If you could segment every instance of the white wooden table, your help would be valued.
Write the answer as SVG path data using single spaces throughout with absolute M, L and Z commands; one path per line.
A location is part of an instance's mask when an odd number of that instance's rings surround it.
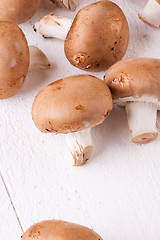
M 72 159 L 64 140 L 63 136 L 53 136 L 49 134 L 42 134 L 34 126 L 31 115 L 31 109 L 33 100 L 38 91 L 47 84 L 59 78 L 83 72 L 71 66 L 65 57 L 63 49 L 63 42 L 58 40 L 47 40 L 40 37 L 32 30 L 32 26 L 38 18 L 47 13 L 54 11 L 72 17 L 76 13 L 53 8 L 53 5 L 44 0 L 37 13 L 30 21 L 21 26 L 26 34 L 29 44 L 33 44 L 41 48 L 47 55 L 53 66 L 52 72 L 38 74 L 35 70 L 34 75 L 29 74 L 24 86 L 19 94 L 9 99 L 0 102 L 0 218 L 0 240 L 17 240 L 31 224 L 44 219 L 61 219 L 82 224 L 94 229 L 106 240 L 160 240 L 160 136 L 152 143 L 142 146 L 138 146 L 130 142 L 130 137 L 124 109 L 117 108 L 104 123 L 92 130 L 92 135 L 94 147 L 94 154 L 85 166 L 78 168 L 72 167 Z M 138 19 L 137 14 L 145 4 L 147 0 L 114 0 L 124 11 L 128 20 L 130 29 L 130 43 L 126 57 L 160 57 L 160 31 L 145 24 Z M 96 1 L 90 0 L 81 0 L 80 7 Z M 94 74 L 102 78 L 104 73 Z M 160 114 L 157 120 L 160 126 Z

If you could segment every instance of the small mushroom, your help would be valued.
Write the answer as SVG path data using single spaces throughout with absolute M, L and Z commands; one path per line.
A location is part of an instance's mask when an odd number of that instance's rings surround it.
M 39 6 L 40 0 L 0 0 L 0 21 L 7 21 L 12 22 L 16 24 L 19 24 L 24 22 L 31 18 L 34 14 Z
M 127 115 L 128 123 L 132 136 L 132 142 L 142 144 L 147 143 L 153 140 L 157 137 L 158 132 L 156 126 L 157 110 L 160 110 L 160 59 L 142 58 L 133 58 L 120 61 L 112 66 L 107 72 L 105 76 L 105 82 L 109 87 L 112 93 L 114 101 L 117 105 L 125 106 Z
M 81 225 L 59 220 L 49 220 L 47 221 L 43 221 L 36 224 L 30 227 L 24 234 L 21 239 L 24 240 L 33 240 L 31 239 L 38 240 L 86 240 L 102 240 L 102 239 L 97 233 L 90 229 Z
M 73 11 L 75 10 L 78 5 L 78 0 L 52 0 L 50 1 L 55 2 L 58 7 L 61 7 L 69 9 Z
M 48 67 L 48 62 L 45 55 L 37 48 L 33 47 L 33 46 L 29 48 L 27 42 L 26 38 L 24 34 L 20 28 L 16 25 L 12 23 L 6 22 L 0 22 L 0 70 L 1 68 L 0 75 L 0 99 L 8 98 L 18 93 L 22 87 L 26 77 L 28 70 L 29 66 L 29 62 L 31 62 L 31 66 L 35 65 L 35 61 L 41 68 L 42 62 Z M 29 56 L 31 56 L 31 60 L 29 60 Z
M 50 84 L 41 90 L 35 98 L 32 109 L 33 120 L 37 128 L 43 133 L 66 134 L 67 142 L 73 156 L 74 160 L 74 165 L 79 166 L 83 165 L 90 157 L 93 149 L 90 131 L 91 128 L 103 122 L 112 110 L 113 105 L 112 100 L 111 94 L 109 89 L 104 82 L 97 78 L 89 75 L 75 75 L 54 82 Z
M 64 46 L 66 56 L 70 63 L 76 67 L 82 69 L 86 71 L 101 71 L 109 67 L 116 62 L 122 59 L 126 51 L 128 46 L 129 36 L 129 30 L 127 21 L 123 12 L 115 3 L 105 0 L 107 1 L 100 1 L 89 5 L 81 9 L 76 16 L 72 24 L 72 19 L 67 18 L 58 16 L 53 13 L 49 15 L 45 16 L 41 19 L 35 24 L 34 29 L 39 33 L 45 37 L 51 37 L 58 38 L 65 41 Z
M 148 0 L 148 1 L 142 12 L 138 15 L 141 20 L 157 28 L 160 27 L 160 0 Z
M 30 58 L 30 67 L 35 67 L 47 69 L 47 68 L 49 69 L 50 67 L 50 63 L 46 55 L 38 48 L 34 46 L 29 46 Z

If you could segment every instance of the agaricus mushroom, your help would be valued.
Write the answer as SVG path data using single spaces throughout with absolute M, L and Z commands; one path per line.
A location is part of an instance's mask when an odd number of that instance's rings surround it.
M 74 159 L 74 165 L 79 166 L 83 165 L 90 157 L 93 149 L 90 132 L 91 128 L 103 122 L 112 110 L 113 105 L 112 101 L 112 97 L 109 89 L 104 82 L 97 78 L 89 75 L 75 75 L 54 82 L 50 84 L 41 90 L 36 97 L 33 104 L 32 111 L 33 120 L 37 128 L 43 133 L 66 134 L 67 142 L 70 149 Z
M 39 6 L 40 0 L 0 0 L 0 21 L 7 21 L 12 22 L 16 24 L 19 24 L 24 22 L 31 18 L 34 14 Z
M 65 8 L 73 10 L 71 11 L 75 10 L 78 5 L 78 0 L 52 0 L 50 1 L 55 2 L 58 7 L 62 7 Z
M 41 66 L 42 62 L 48 66 L 48 62 L 45 55 L 38 49 L 32 46 L 29 52 L 29 48 L 24 34 L 20 28 L 16 25 L 12 23 L 6 22 L 0 22 L 0 78 L 0 99 L 8 98 L 16 94 L 22 87 L 27 74 L 30 60 L 29 61 L 29 56 L 31 56 L 31 66 L 37 64 Z
M 160 28 L 160 0 L 148 0 L 148 1 L 142 12 L 138 15 L 141 20 L 153 26 L 158 28 L 159 26 Z
M 30 227 L 24 234 L 21 239 L 24 240 L 33 240 L 31 239 L 38 240 L 86 240 L 102 240 L 102 239 L 97 233 L 90 229 L 81 225 L 59 220 L 49 220 L 47 221 L 43 221 L 36 224 Z
M 160 59 L 140 58 L 133 58 L 120 61 L 112 66 L 107 72 L 105 76 L 105 82 L 109 87 L 113 95 L 114 103 L 126 107 L 126 111 L 127 115 L 128 123 L 132 136 L 132 142 L 142 144 L 147 143 L 153 140 L 157 137 L 158 132 L 156 126 L 157 110 L 160 110 Z
M 38 48 L 34 46 L 29 46 L 30 58 L 30 67 L 35 67 L 47 69 L 47 68 L 49 69 L 50 67 L 50 63 L 46 55 Z
M 126 51 L 128 46 L 129 36 L 129 30 L 127 21 L 123 12 L 115 3 L 105 0 L 107 1 L 100 1 L 89 5 L 81 9 L 76 16 L 72 24 L 72 19 L 67 18 L 58 16 L 53 13 L 49 15 L 45 16 L 41 19 L 35 24 L 34 29 L 36 31 L 45 37 L 51 37 L 58 38 L 65 41 L 64 46 L 66 56 L 72 65 L 78 68 L 88 71 L 100 71 L 106 69 L 116 62 L 120 60 L 124 55 Z

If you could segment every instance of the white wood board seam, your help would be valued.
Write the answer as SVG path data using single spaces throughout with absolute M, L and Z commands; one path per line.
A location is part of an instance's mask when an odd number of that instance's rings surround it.
M 15 215 L 19 225 L 21 229 L 22 233 L 24 233 L 24 232 L 20 219 L 16 210 L 15 206 L 11 197 L 11 195 L 8 188 L 4 178 L 1 172 L 0 171 L 0 176 L 2 180 L 2 182 L 5 188 L 7 194 L 10 202 Z

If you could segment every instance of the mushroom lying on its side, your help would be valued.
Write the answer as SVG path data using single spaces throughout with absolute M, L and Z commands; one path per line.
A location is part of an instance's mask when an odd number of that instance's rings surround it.
M 141 20 L 153 26 L 158 28 L 159 26 L 160 28 L 160 0 L 148 0 L 148 1 L 142 12 L 138 15 Z
M 72 240 L 102 240 L 102 239 L 97 233 L 90 229 L 81 225 L 59 220 L 50 220 L 46 221 L 43 221 L 36 224 L 30 227 L 24 234 L 21 239 L 24 240 Z
M 34 14 L 39 6 L 40 0 L 0 0 L 0 21 L 7 21 L 12 22 L 16 24 L 19 24 L 24 22 L 31 18 Z
M 29 46 L 30 60 L 30 67 L 36 67 L 44 69 L 50 69 L 51 64 L 50 63 L 46 55 L 38 48 L 34 46 Z
M 0 22 L 0 99 L 8 98 L 18 93 L 22 87 L 26 77 L 28 71 L 29 65 L 32 66 L 37 65 L 41 67 L 44 64 L 47 68 L 49 63 L 45 55 L 37 48 L 32 46 L 29 48 L 24 34 L 20 28 L 16 25 L 12 23 L 6 22 Z
M 77 14 L 72 24 L 72 19 L 67 18 L 58 16 L 53 13 L 49 15 L 45 16 L 41 19 L 35 24 L 34 29 L 36 31 L 45 37 L 51 37 L 58 38 L 65 41 L 64 46 L 66 56 L 72 65 L 83 70 L 88 71 L 101 71 L 106 69 L 116 62 L 120 60 L 124 55 L 126 51 L 128 46 L 129 36 L 129 30 L 127 21 L 123 12 L 115 3 L 105 0 L 107 1 L 99 1 L 95 3 L 89 5 L 81 9 Z
M 56 3 L 57 5 L 57 6 L 69 9 L 73 11 L 75 10 L 78 5 L 78 0 L 51 0 L 51 1 Z
M 66 134 L 68 144 L 74 159 L 74 165 L 79 166 L 83 165 L 90 157 L 93 149 L 90 132 L 91 128 L 101 123 L 105 120 L 112 110 L 113 105 L 112 101 L 112 97 L 109 89 L 105 83 L 99 79 L 90 75 L 75 75 L 54 82 L 50 84 L 41 90 L 36 97 L 33 104 L 32 111 L 33 120 L 36 126 L 41 132 L 45 133 Z
M 153 140 L 157 137 L 158 132 L 156 126 L 157 110 L 160 110 L 160 59 L 139 58 L 131 59 L 126 59 L 119 62 L 113 65 L 108 71 L 105 76 L 105 82 L 109 87 L 113 95 L 114 103 L 126 107 L 126 110 L 129 128 L 130 128 L 132 136 L 132 142 L 142 144 L 147 143 Z

